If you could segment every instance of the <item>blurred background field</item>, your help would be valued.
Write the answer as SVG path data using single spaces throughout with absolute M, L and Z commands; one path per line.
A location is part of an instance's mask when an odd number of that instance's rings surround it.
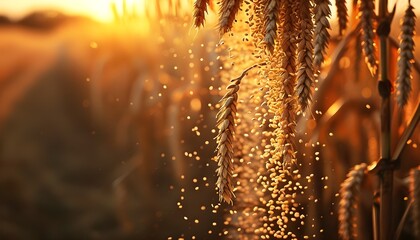
M 160 1 L 136 2 L 82 1 L 69 3 L 73 8 L 45 4 L 34 7 L 24 0 L 17 0 L 17 5 L 12 7 L 5 0 L 0 5 L 0 107 L 0 239 L 171 239 L 220 239 L 225 229 L 223 215 L 229 211 L 228 206 L 221 212 L 214 187 L 216 163 L 210 160 L 214 157 L 215 115 L 222 88 L 221 74 L 228 51 L 222 47 L 216 47 L 220 39 L 210 16 L 208 27 L 198 31 L 192 27 L 192 1 Z M 299 124 L 304 141 L 325 143 L 328 148 L 301 146 L 303 172 L 308 175 L 315 172 L 313 191 L 303 203 L 315 209 L 309 213 L 311 222 L 301 235 L 320 234 L 314 239 L 336 239 L 337 232 L 335 212 L 336 193 L 348 169 L 356 163 L 377 160 L 378 102 L 375 83 L 354 84 L 369 75 L 367 67 L 360 66 L 356 48 L 351 43 L 349 49 L 336 65 L 328 61 L 324 72 L 325 82 L 320 82 L 314 109 L 327 113 L 325 117 L 317 116 L 308 121 L 302 119 Z M 418 102 L 419 76 L 416 72 L 411 102 L 405 113 L 394 113 L 400 117 L 393 128 L 398 136 Z M 404 157 L 414 160 L 402 166 L 402 173 L 420 162 L 418 145 L 420 137 L 418 128 Z M 362 239 L 369 239 L 370 218 L 366 223 Z M 330 51 L 332 57 L 340 39 L 334 37 Z M 367 190 L 361 199 L 370 207 L 371 198 Z M 397 217 L 404 211 L 404 191 L 401 195 L 401 209 L 397 208 Z M 345 103 L 342 111 L 333 104 Z M 332 69 L 336 72 L 328 77 L 327 72 Z M 364 209 L 368 219 L 370 209 Z M 82 2 L 91 2 L 88 7 Z M 420 57 L 418 49 L 415 56 Z

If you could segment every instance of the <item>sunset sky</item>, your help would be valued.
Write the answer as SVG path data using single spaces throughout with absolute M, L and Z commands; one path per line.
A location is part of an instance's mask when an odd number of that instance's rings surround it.
M 31 11 L 36 10 L 43 10 L 47 9 L 52 10 L 60 10 L 72 14 L 79 14 L 93 17 L 97 20 L 104 22 L 111 22 L 113 18 L 112 12 L 110 8 L 110 3 L 117 3 L 117 6 L 121 6 L 122 0 L 0 0 L 0 14 L 3 14 L 13 18 L 17 18 L 21 17 Z M 137 7 L 144 6 L 144 0 L 126 0 L 128 6 L 133 6 L 134 3 Z
M 104 22 L 110 22 L 114 19 L 110 7 L 110 3 L 116 3 L 117 7 L 122 7 L 122 0 L 0 0 L 0 14 L 4 14 L 13 18 L 19 18 L 31 11 L 36 10 L 43 10 L 47 9 L 56 10 L 60 10 L 70 14 L 79 14 L 89 16 L 97 20 Z M 139 9 L 145 8 L 144 7 L 146 0 L 126 0 L 128 6 L 135 6 Z M 398 0 L 398 8 L 400 11 L 404 9 L 407 3 L 407 0 Z M 420 8 L 420 1 L 412 1 L 417 10 Z M 390 9 L 396 0 L 389 0 Z M 334 1 L 332 0 L 332 9 L 334 13 Z M 161 1 L 162 3 L 167 1 Z M 349 4 L 352 1 L 348 1 Z

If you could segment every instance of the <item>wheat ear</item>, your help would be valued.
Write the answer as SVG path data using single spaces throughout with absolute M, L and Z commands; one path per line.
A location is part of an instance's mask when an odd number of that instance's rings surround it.
M 346 4 L 346 0 L 336 0 L 337 13 L 339 29 L 339 34 L 342 36 L 347 27 L 348 19 L 348 13 Z
M 377 72 L 378 66 L 377 60 L 375 55 L 376 49 L 374 41 L 374 29 L 373 24 L 374 14 L 374 0 L 359 0 L 358 2 L 359 14 L 358 18 L 360 19 L 361 26 L 362 48 L 363 53 L 365 56 L 365 60 L 372 75 L 375 76 Z
M 275 43 L 275 41 L 277 37 L 278 20 L 279 9 L 280 9 L 278 0 L 264 0 L 263 4 L 264 6 L 264 13 L 263 11 L 264 17 L 264 41 L 268 50 L 272 53 L 274 49 Z
M 356 211 L 358 206 L 357 201 L 357 196 L 367 168 L 367 164 L 361 162 L 361 164 L 354 166 L 349 172 L 345 181 L 342 183 L 339 191 L 340 195 L 339 208 L 338 212 L 339 228 L 339 233 L 342 239 L 346 240 L 355 239 L 357 235 L 356 222 Z
M 281 63 L 280 78 L 282 84 L 280 88 L 281 94 L 280 98 L 281 102 L 281 106 L 279 115 L 280 119 L 281 134 L 280 134 L 278 142 L 282 148 L 280 157 L 282 161 L 283 169 L 287 171 L 291 170 L 296 161 L 296 155 L 294 139 L 296 128 L 296 100 L 295 96 L 296 78 L 295 74 L 296 72 L 296 30 L 297 26 L 296 17 L 296 7 L 294 0 L 285 0 L 281 6 L 280 17 L 283 21 L 283 26 L 281 34 L 281 41 L 280 46 L 283 57 Z
M 410 193 L 412 201 L 413 201 L 412 210 L 413 227 L 415 236 L 418 238 L 420 237 L 420 168 L 416 168 L 418 169 L 412 169 L 410 172 Z
M 205 15 L 207 12 L 207 7 L 209 4 L 209 0 L 196 0 L 194 4 L 194 16 L 193 14 L 194 20 L 194 26 L 197 28 L 204 26 L 205 19 Z
M 222 35 L 227 32 L 231 30 L 234 20 L 235 22 L 235 17 L 238 12 L 239 12 L 242 1 L 243 0 L 222 0 L 221 3 L 219 17 L 219 30 L 221 34 Z
M 409 96 L 411 91 L 412 69 L 412 64 L 414 57 L 414 48 L 415 44 L 413 39 L 415 32 L 415 24 L 416 18 L 411 1 L 406 11 L 403 19 L 401 24 L 400 45 L 399 49 L 398 68 L 398 74 L 396 82 L 396 86 L 397 90 L 396 99 L 399 106 L 403 107 L 407 104 Z
M 314 83 L 313 56 L 313 31 L 312 10 L 311 1 L 302 1 L 298 10 L 300 15 L 298 43 L 297 58 L 297 87 L 298 99 L 299 103 L 302 113 L 304 113 L 308 106 L 312 98 L 312 90 Z
M 331 14 L 330 8 L 330 4 L 329 0 L 315 0 L 315 19 L 314 42 L 314 67 L 317 72 L 320 68 L 324 60 L 324 55 L 329 41 L 330 35 L 328 31 L 330 28 L 330 24 L 328 20 Z
M 220 129 L 216 138 L 217 144 L 217 157 L 218 167 L 216 171 L 218 177 L 216 185 L 219 190 L 219 202 L 225 201 L 229 204 L 233 204 L 233 199 L 235 196 L 233 192 L 232 178 L 233 170 L 233 141 L 235 130 L 235 118 L 237 111 L 237 107 L 238 93 L 241 81 L 250 70 L 258 66 L 265 65 L 264 63 L 262 64 L 256 64 L 246 69 L 238 78 L 232 79 L 227 87 L 227 92 L 219 102 L 223 103 L 216 116 L 217 121 L 216 126 Z

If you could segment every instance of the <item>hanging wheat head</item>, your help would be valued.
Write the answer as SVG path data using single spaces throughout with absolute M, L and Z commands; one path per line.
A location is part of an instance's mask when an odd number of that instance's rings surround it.
M 280 1 L 276 0 L 264 0 L 263 4 L 264 6 L 264 41 L 268 50 L 272 53 L 274 51 L 275 43 L 277 38 L 277 34 L 278 22 L 279 21 L 278 17 L 280 6 Z
M 337 16 L 338 17 L 339 33 L 342 36 L 347 27 L 348 21 L 348 13 L 346 4 L 346 0 L 336 0 Z
M 340 195 L 339 208 L 338 212 L 339 228 L 339 234 L 343 240 L 357 239 L 356 218 L 356 212 L 358 207 L 357 198 L 367 167 L 367 163 L 361 163 L 361 164 L 354 166 L 349 172 L 345 181 L 341 185 L 341 187 L 339 191 Z
M 330 28 L 330 24 L 328 20 L 331 14 L 330 8 L 330 4 L 329 0 L 315 0 L 315 18 L 314 41 L 314 66 L 317 71 L 320 69 L 321 65 L 324 61 L 324 57 L 327 46 L 329 41 L 330 35 L 328 31 Z
M 297 10 L 300 18 L 298 25 L 298 35 L 297 58 L 297 85 L 296 89 L 298 96 L 298 100 L 300 107 L 302 113 L 304 113 L 308 106 L 312 98 L 312 94 L 314 83 L 313 56 L 313 29 L 312 10 L 311 1 L 302 1 Z
M 221 34 L 222 35 L 227 32 L 231 30 L 237 14 L 239 12 L 242 1 L 243 0 L 221 0 L 220 6 L 219 19 L 219 30 Z
M 277 113 L 280 119 L 281 134 L 278 136 L 279 140 L 278 142 L 282 148 L 281 153 L 281 158 L 284 170 L 289 171 L 296 163 L 296 149 L 294 141 L 296 124 L 297 106 L 295 90 L 296 82 L 296 44 L 297 40 L 296 31 L 298 26 L 296 13 L 297 9 L 297 2 L 293 0 L 285 0 L 281 7 L 280 16 L 283 21 L 283 27 L 281 30 L 281 36 L 280 45 L 282 56 L 280 75 L 280 103 L 281 107 Z
M 194 26 L 197 28 L 204 26 L 205 19 L 205 15 L 207 12 L 207 8 L 209 4 L 209 0 L 196 0 L 194 4 L 194 11 L 193 15 L 194 21 Z
M 218 179 L 216 184 L 219 190 L 219 200 L 231 204 L 234 197 L 232 184 L 233 164 L 232 165 L 233 157 L 233 146 L 232 146 L 235 127 L 235 117 L 237 109 L 236 107 L 237 103 L 239 86 L 241 79 L 233 79 L 227 87 L 227 92 L 221 100 L 223 104 L 216 117 L 217 119 L 217 126 L 219 130 L 217 137 L 217 157 L 218 167 L 216 171 L 217 173 Z
M 365 61 L 372 75 L 372 76 L 376 76 L 378 68 L 378 64 L 377 59 L 375 54 L 376 50 L 374 39 L 375 36 L 374 31 L 374 19 L 375 13 L 374 11 L 375 7 L 374 0 L 358 0 L 358 7 L 359 13 L 358 17 L 360 20 L 361 28 L 360 32 L 362 40 L 362 50 L 365 57 Z
M 396 86 L 397 90 L 396 97 L 397 103 L 399 107 L 403 107 L 407 104 L 409 96 L 411 91 L 412 69 L 412 63 L 414 59 L 414 48 L 415 44 L 413 39 L 415 32 L 415 24 L 416 18 L 411 1 L 405 13 L 401 23 L 401 32 L 399 37 L 400 41 L 399 53 L 398 62 L 398 73 L 396 82 Z
M 232 163 L 234 154 L 233 141 L 235 130 L 235 118 L 237 111 L 238 91 L 242 80 L 250 70 L 264 64 L 256 64 L 244 70 L 243 72 L 238 78 L 232 79 L 227 87 L 227 92 L 220 101 L 222 105 L 216 117 L 217 121 L 216 126 L 220 129 L 216 138 L 217 144 L 217 157 L 218 167 L 216 171 L 218 179 L 216 184 L 219 190 L 219 200 L 224 201 L 230 204 L 233 204 L 233 199 L 235 196 L 233 192 L 232 176 L 233 174 L 233 165 Z
M 410 172 L 410 193 L 411 199 L 413 202 L 412 209 L 412 213 L 413 227 L 414 233 L 417 238 L 420 238 L 420 168 L 415 168 L 417 169 L 412 169 Z

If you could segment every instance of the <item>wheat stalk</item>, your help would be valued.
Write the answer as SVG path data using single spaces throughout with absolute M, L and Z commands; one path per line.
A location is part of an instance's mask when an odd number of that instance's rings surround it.
M 235 17 L 238 12 L 239 12 L 242 1 L 243 0 L 222 0 L 221 3 L 219 15 L 219 30 L 221 34 L 222 35 L 227 32 L 231 30 L 234 20 L 235 22 Z
M 418 238 L 420 237 L 420 168 L 416 168 L 418 169 L 412 169 L 410 172 L 410 193 L 412 201 L 413 201 L 412 210 L 413 227 L 415 236 Z
M 312 98 L 312 90 L 314 83 L 313 56 L 313 31 L 312 10 L 311 1 L 302 1 L 298 10 L 300 19 L 299 22 L 299 30 L 297 56 L 297 86 L 296 90 L 298 95 L 298 99 L 302 113 L 304 113 L 310 102 Z
M 346 0 L 336 0 L 337 13 L 339 28 L 339 34 L 342 35 L 344 34 L 342 33 L 346 30 L 348 21 L 348 13 L 346 4 Z
M 374 29 L 373 24 L 374 14 L 374 6 L 375 8 L 374 0 L 359 0 L 358 3 L 359 17 L 361 25 L 362 49 L 365 56 L 365 60 L 372 75 L 375 76 L 377 72 L 378 67 L 378 63 L 375 55 L 376 49 L 374 41 Z
M 357 196 L 367 168 L 367 163 L 362 163 L 353 167 L 349 172 L 345 181 L 341 185 L 341 187 L 339 191 L 340 195 L 339 208 L 338 212 L 339 228 L 339 233 L 342 239 L 347 240 L 351 239 L 355 239 L 357 235 L 356 222 L 356 210 L 358 206 L 357 203 Z
M 194 12 L 193 16 L 194 18 L 194 26 L 197 28 L 204 26 L 205 19 L 205 15 L 207 12 L 207 7 L 209 4 L 209 0 L 196 0 L 194 4 Z
M 398 67 L 398 74 L 396 82 L 397 91 L 396 98 L 397 102 L 400 107 L 404 107 L 407 103 L 411 90 L 411 82 L 412 76 L 411 74 L 412 64 L 414 57 L 414 48 L 415 44 L 413 39 L 415 32 L 415 24 L 416 18 L 411 1 L 407 9 L 406 9 L 404 17 L 401 23 L 400 46 L 399 50 Z
M 218 178 L 216 184 L 219 190 L 219 202 L 225 201 L 229 204 L 233 204 L 233 199 L 235 196 L 233 192 L 232 178 L 233 170 L 233 157 L 234 153 L 233 146 L 233 141 L 235 130 L 235 116 L 237 112 L 237 107 L 238 93 L 241 81 L 250 70 L 258 66 L 265 65 L 264 64 L 256 64 L 244 70 L 242 74 L 238 78 L 232 79 L 227 87 L 227 92 L 220 101 L 223 104 L 216 116 L 217 121 L 216 126 L 220 129 L 216 138 L 217 146 L 216 150 L 217 152 L 217 157 L 218 167 L 216 171 Z
M 279 1 L 277 0 L 264 0 L 263 4 L 264 6 L 264 41 L 266 44 L 267 49 L 272 53 L 274 49 L 275 44 L 275 40 L 277 37 L 277 25 L 279 20 L 278 17 L 280 7 L 279 6 Z
M 330 24 L 328 20 L 331 14 L 330 8 L 330 4 L 329 0 L 315 0 L 315 18 L 314 41 L 314 67 L 317 72 L 324 61 L 324 55 L 329 41 L 330 35 L 328 31 L 330 28 Z

